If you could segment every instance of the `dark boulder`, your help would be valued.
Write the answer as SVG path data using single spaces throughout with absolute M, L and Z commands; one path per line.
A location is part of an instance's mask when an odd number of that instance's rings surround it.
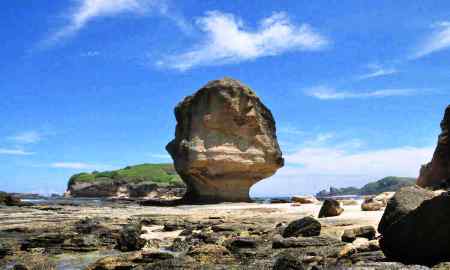
M 397 222 L 398 221 L 410 212 L 415 209 L 424 201 L 430 199 L 434 197 L 434 193 L 425 189 L 420 188 L 416 186 L 412 186 L 410 187 L 406 187 L 401 189 L 397 192 L 395 194 L 388 203 L 388 204 L 378 226 L 378 230 L 382 235 L 387 227 Z
M 299 258 L 288 253 L 283 253 L 285 254 L 282 254 L 277 258 L 273 267 L 273 270 L 304 270 L 308 269 L 302 262 Z
M 290 223 L 289 224 L 284 230 L 282 236 L 285 237 L 292 237 L 305 236 L 303 237 L 312 236 L 316 236 L 320 234 L 321 230 L 321 226 L 320 222 L 315 219 L 311 217 L 305 217 L 298 220 L 296 220 Z
M 447 192 L 433 198 L 430 192 L 416 188 L 415 190 L 409 189 L 399 191 L 389 203 L 379 227 L 379 230 L 382 235 L 380 242 L 380 246 L 386 256 L 393 260 L 408 264 L 414 264 L 433 265 L 445 261 L 450 261 L 450 197 Z
M 122 251 L 134 251 L 142 249 L 145 245 L 146 241 L 140 237 L 141 233 L 141 228 L 139 225 L 135 224 L 129 224 L 125 226 L 124 227 L 121 232 L 120 235 L 117 248 Z
M 319 218 L 325 217 L 329 217 L 338 216 L 345 210 L 341 207 L 339 202 L 333 199 L 327 199 L 324 201 L 319 213 Z
M 245 248 L 252 248 L 250 249 L 256 248 L 257 244 L 257 242 L 254 238 L 244 237 L 236 237 L 232 239 L 231 239 L 227 245 L 227 247 L 231 250 Z
M 12 247 L 6 242 L 2 242 L 4 241 L 0 242 L 0 259 L 4 258 L 5 256 L 12 255 L 13 253 Z

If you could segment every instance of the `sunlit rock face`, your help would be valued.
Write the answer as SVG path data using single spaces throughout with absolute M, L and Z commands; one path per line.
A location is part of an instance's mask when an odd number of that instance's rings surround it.
M 191 201 L 204 202 L 233 201 L 250 201 L 249 190 L 251 186 L 262 179 L 272 176 L 284 163 L 277 139 L 274 119 L 269 109 L 265 106 L 251 89 L 235 79 L 226 78 L 210 82 L 191 96 L 186 97 L 175 109 L 175 114 L 177 122 L 175 139 L 166 146 L 174 161 L 176 170 L 186 183 L 188 189 L 184 199 Z
M 442 187 L 442 185 L 446 186 L 450 185 L 450 143 L 449 139 L 450 117 L 450 105 L 446 109 L 443 120 L 442 120 L 440 125 L 442 131 L 438 138 L 438 143 L 436 148 L 431 162 L 425 165 L 423 165 L 420 171 L 420 175 L 417 181 L 417 185 L 424 187 L 438 188 Z

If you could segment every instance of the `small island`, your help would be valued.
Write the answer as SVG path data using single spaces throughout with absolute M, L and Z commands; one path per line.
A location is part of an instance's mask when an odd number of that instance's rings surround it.
M 73 175 L 69 180 L 66 195 L 73 197 L 122 197 L 131 198 L 140 197 L 181 196 L 185 190 L 185 185 L 175 170 L 172 164 L 139 164 L 141 165 L 128 166 L 118 170 L 99 172 L 95 171 L 90 173 L 81 173 Z

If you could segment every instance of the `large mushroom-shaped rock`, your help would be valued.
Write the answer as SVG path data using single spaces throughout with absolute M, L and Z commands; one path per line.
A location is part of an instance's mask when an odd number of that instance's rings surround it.
M 177 122 L 175 138 L 165 147 L 174 160 L 176 170 L 187 185 L 187 191 L 184 199 L 193 202 L 250 201 L 249 190 L 251 186 L 262 179 L 272 176 L 284 163 L 276 136 L 275 121 L 269 109 L 265 106 L 251 89 L 235 79 L 225 78 L 221 80 L 211 81 L 193 95 L 185 98 L 175 109 L 175 114 Z
M 440 124 L 441 128 L 441 133 L 438 138 L 438 143 L 436 148 L 431 162 L 425 165 L 423 165 L 420 171 L 420 175 L 417 181 L 417 185 L 424 187 L 438 188 L 443 185 L 446 186 L 450 185 L 450 143 L 449 139 L 450 117 L 450 106 L 448 106 L 445 112 L 444 117 Z

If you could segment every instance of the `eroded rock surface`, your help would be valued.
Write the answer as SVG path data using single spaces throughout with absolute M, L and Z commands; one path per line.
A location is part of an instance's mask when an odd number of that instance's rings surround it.
M 448 186 L 450 178 L 450 144 L 449 139 L 450 117 L 450 105 L 446 109 L 444 117 L 440 124 L 441 128 L 441 133 L 438 138 L 438 143 L 436 148 L 431 162 L 425 165 L 423 165 L 420 171 L 420 175 L 417 181 L 417 185 L 424 187 L 440 188 L 443 185 Z
M 220 201 L 250 201 L 249 194 L 250 187 L 257 182 L 274 174 L 284 163 L 276 136 L 275 121 L 269 109 L 265 106 L 251 89 L 236 80 L 226 78 L 210 82 L 191 96 L 186 97 L 175 109 L 175 114 L 177 122 L 175 139 L 170 142 L 166 148 L 174 160 L 176 170 L 187 185 L 186 200 L 203 202 Z

